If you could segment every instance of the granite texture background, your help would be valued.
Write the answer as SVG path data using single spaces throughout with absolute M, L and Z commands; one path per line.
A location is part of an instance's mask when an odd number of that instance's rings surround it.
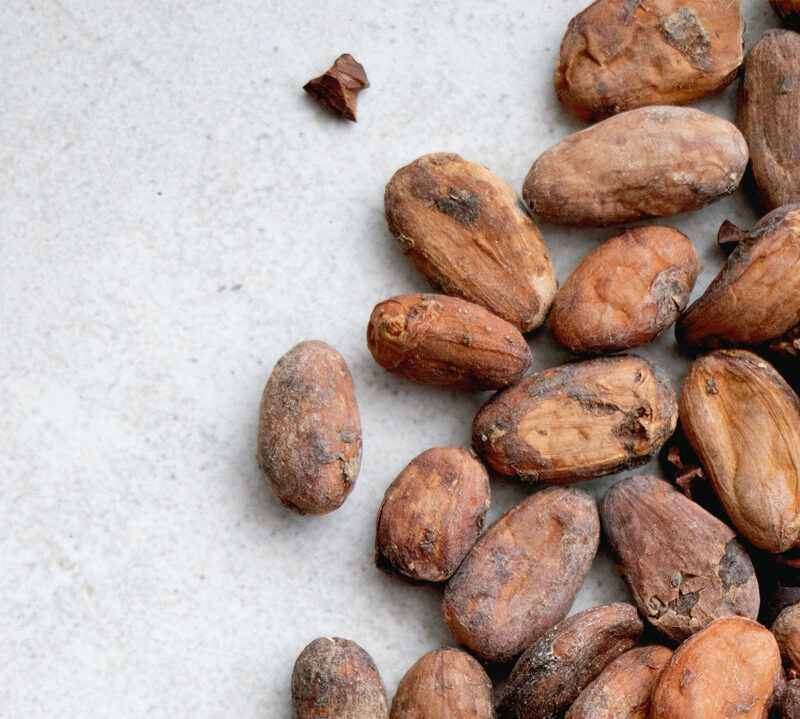
M 6 660 L 0 663 L 0 715 L 7 717 L 287 717 L 292 661 L 308 641 L 323 634 L 355 639 L 373 654 L 391 695 L 404 672 L 424 652 L 449 643 L 436 588 L 408 586 L 377 571 L 372 565 L 375 514 L 387 485 L 414 455 L 433 445 L 468 444 L 471 417 L 486 397 L 422 388 L 389 376 L 376 366 L 365 347 L 365 327 L 372 305 L 393 294 L 426 289 L 426 284 L 392 243 L 382 216 L 383 186 L 395 170 L 425 152 L 451 150 L 491 168 L 518 189 L 537 154 L 584 124 L 561 110 L 550 84 L 560 37 L 587 0 L 423 2 L 419 1 L 207 0 L 9 0 L 0 6 L 1 47 L 0 372 L 1 395 L 0 626 Z M 319 338 L 340 349 L 354 375 L 364 430 L 364 460 L 357 488 L 339 511 L 321 518 L 297 517 L 278 506 L 260 478 L 254 458 L 258 402 L 271 366 L 293 343 Z M 372 87 L 361 93 L 357 125 L 327 115 L 299 88 L 347 51 L 365 65 Z M 714 236 L 724 218 L 748 226 L 758 211 L 743 191 L 704 210 L 667 221 L 693 238 L 704 266 L 696 297 L 724 262 Z M 560 281 L 610 231 L 541 226 Z M 601 552 L 573 610 L 628 596 L 608 557 Z M 669 333 L 638 353 L 665 366 L 677 386 L 688 365 Z M 748 47 L 777 22 L 765 0 L 744 0 Z M 530 336 L 536 370 L 565 360 L 546 329 Z M 510 479 L 493 482 L 493 519 L 531 490 Z M 734 87 L 697 106 L 732 119 Z M 599 499 L 614 478 L 584 484 Z

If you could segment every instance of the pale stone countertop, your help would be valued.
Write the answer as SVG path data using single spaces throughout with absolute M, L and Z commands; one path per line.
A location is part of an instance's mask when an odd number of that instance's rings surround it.
M 424 652 L 448 643 L 436 588 L 408 586 L 377 571 L 373 565 L 374 516 L 387 485 L 413 456 L 434 444 L 468 444 L 471 417 L 485 398 L 415 386 L 384 373 L 370 358 L 363 335 L 371 307 L 392 294 L 426 289 L 426 284 L 392 243 L 382 216 L 383 186 L 394 171 L 424 152 L 451 150 L 490 167 L 518 189 L 536 155 L 583 124 L 560 109 L 550 81 L 561 34 L 586 0 L 430 2 L 357 0 L 191 0 L 10 0 L 1 6 L 0 255 L 2 502 L 0 509 L 0 623 L 5 659 L 0 665 L 0 715 L 7 717 L 287 717 L 291 666 L 305 643 L 322 634 L 353 638 L 373 654 L 391 695 L 404 672 Z M 297 517 L 278 506 L 258 475 L 254 444 L 259 396 L 273 364 L 293 343 L 319 338 L 339 348 L 353 371 L 364 428 L 364 464 L 355 490 L 342 509 L 321 518 Z M 357 125 L 328 116 L 299 88 L 347 51 L 365 66 L 372 86 L 360 95 Z M 749 225 L 757 211 L 741 192 L 704 210 L 668 221 L 694 239 L 705 268 L 694 294 L 701 292 L 724 261 L 714 236 L 723 219 Z M 542 227 L 560 282 L 607 231 Z M 627 597 L 608 557 L 601 553 L 573 609 Z M 669 333 L 638 353 L 663 364 L 678 383 L 687 367 Z M 748 47 L 777 22 L 765 0 L 744 0 Z M 511 479 L 493 483 L 493 519 L 530 491 Z M 546 330 L 530 337 L 536 370 L 564 359 Z M 733 118 L 734 88 L 697 106 Z M 583 484 L 599 499 L 614 478 Z

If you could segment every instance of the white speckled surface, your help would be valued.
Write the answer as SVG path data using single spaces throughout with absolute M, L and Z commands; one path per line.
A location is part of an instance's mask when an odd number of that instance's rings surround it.
M 0 715 L 7 717 L 287 717 L 292 661 L 309 640 L 328 633 L 358 640 L 376 659 L 391 695 L 403 673 L 423 652 L 448 643 L 436 588 L 411 587 L 380 573 L 372 566 L 374 517 L 386 486 L 414 455 L 434 444 L 468 444 L 471 418 L 484 398 L 418 387 L 389 376 L 373 364 L 363 334 L 372 305 L 390 295 L 427 287 L 389 238 L 382 215 L 383 186 L 394 171 L 422 153 L 447 149 L 488 166 L 519 188 L 533 158 L 582 124 L 560 109 L 549 82 L 560 37 L 585 0 L 423 2 L 419 1 L 207 0 L 11 0 L 0 7 L 2 114 L 0 121 L 0 319 L 1 416 L 0 625 L 5 660 L 0 665 Z M 288 347 L 305 338 L 319 338 L 339 348 L 353 371 L 364 425 L 364 463 L 355 491 L 339 511 L 321 518 L 297 517 L 278 506 L 260 479 L 253 456 L 259 396 L 273 363 Z M 351 52 L 365 67 L 373 86 L 360 96 L 358 125 L 328 116 L 299 89 L 342 52 Z M 724 261 L 714 235 L 723 218 L 749 225 L 757 212 L 741 192 L 703 211 L 668 221 L 695 240 L 704 268 L 695 297 Z M 611 232 L 542 227 L 561 282 L 596 241 Z M 627 596 L 607 557 L 599 556 L 574 610 Z M 677 383 L 687 368 L 669 334 L 639 353 L 666 366 Z M 744 0 L 748 48 L 775 19 L 765 0 Z M 494 482 L 492 519 L 524 497 L 528 490 L 509 480 Z M 536 369 L 555 364 L 564 357 L 545 330 L 531 337 Z M 732 89 L 698 107 L 732 118 Z M 612 479 L 583 485 L 599 498 Z

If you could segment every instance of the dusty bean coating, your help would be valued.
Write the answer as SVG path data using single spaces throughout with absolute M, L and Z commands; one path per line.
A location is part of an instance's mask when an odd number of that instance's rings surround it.
M 776 619 L 772 626 L 772 631 L 775 636 L 779 646 L 784 665 L 787 671 L 787 677 L 791 680 L 800 678 L 800 604 L 794 604 L 783 609 Z
M 787 204 L 800 202 L 800 79 L 800 34 L 789 30 L 769 30 L 748 53 L 745 61 L 739 95 L 737 122 L 748 144 L 752 170 L 762 204 L 768 211 Z
M 584 492 L 571 488 L 551 488 L 535 494 L 505 514 L 484 533 L 447 584 L 442 605 L 443 618 L 456 642 L 466 647 L 479 659 L 500 663 L 512 660 L 567 614 L 596 553 L 599 540 L 599 518 L 594 500 Z
M 738 0 L 726 0 L 711 3 L 704 0 L 657 0 L 647 3 L 624 0 L 597 0 L 571 20 L 561 43 L 554 84 L 558 98 L 566 108 L 584 119 L 597 120 L 619 112 L 648 105 L 681 105 L 691 103 L 732 82 L 742 61 L 743 45 L 743 23 Z
M 385 212 L 389 229 L 403 251 L 438 292 L 459 297 L 478 304 L 525 332 L 535 329 L 544 322 L 556 291 L 556 284 L 549 255 L 540 233 L 512 188 L 506 182 L 486 168 L 451 153 L 436 153 L 423 156 L 397 171 L 385 188 Z
M 299 655 L 294 666 L 291 682 L 292 719 L 388 719 L 388 705 L 384 684 L 372 659 L 358 644 L 347 639 L 326 637 L 313 640 Z
M 388 488 L 378 514 L 376 534 L 376 545 L 379 567 L 386 563 L 395 570 L 415 580 L 437 582 L 447 580 L 458 567 L 479 536 L 490 504 L 489 478 L 485 467 L 471 452 L 458 447 L 438 447 L 427 450 L 412 460 Z
M 767 361 L 746 350 L 718 350 L 697 359 L 690 369 L 681 392 L 680 403 L 681 425 L 731 522 L 755 546 L 772 553 L 785 552 L 800 541 L 800 399 Z
M 344 360 L 335 349 L 320 341 L 305 341 L 295 346 L 278 360 L 265 386 L 260 405 L 257 444 L 257 459 L 260 468 L 278 500 L 286 507 L 300 514 L 323 514 L 337 509 L 352 491 L 359 471 L 362 451 L 361 426 L 352 378 Z
M 496 719 L 491 682 L 480 663 L 469 654 L 458 649 L 448 648 L 427 653 L 414 664 L 403 677 L 392 702 L 390 719 Z
M 621 471 L 646 463 L 655 455 L 674 431 L 677 423 L 677 405 L 673 389 L 662 371 L 650 363 L 633 356 L 619 356 L 574 362 L 528 376 L 515 385 L 497 394 L 480 409 L 473 422 L 473 447 L 492 467 L 501 473 L 519 476 L 523 481 L 574 482 Z
M 697 719 L 701 717 L 735 717 L 745 719 L 766 719 L 775 693 L 781 679 L 780 655 L 774 638 L 768 630 L 753 620 L 740 617 L 727 617 L 715 621 L 705 629 L 685 641 L 677 648 L 658 681 L 651 700 L 651 719 Z
M 565 714 L 565 719 L 649 719 L 651 695 L 658 678 L 672 655 L 672 650 L 662 646 L 647 646 L 631 649 L 609 664 L 597 678 L 584 689 Z
M 588 254 L 559 289 L 553 305 L 550 321 L 556 340 L 575 354 L 608 354 L 633 348 L 648 343 L 674 323 L 687 304 L 698 273 L 697 254 L 690 240 L 680 232 L 669 227 L 652 226 L 632 228 L 616 235 Z
M 524 182 L 523 196 L 534 215 L 551 222 L 574 225 L 600 226 L 650 217 L 666 217 L 705 206 L 735 191 L 747 167 L 748 151 L 743 135 L 732 123 L 692 108 L 654 106 L 627 111 L 574 134 L 544 152 L 533 164 Z
M 741 233 L 741 238 L 729 256 L 726 264 L 701 297 L 690 306 L 677 322 L 675 332 L 679 343 L 695 351 L 703 351 L 725 347 L 757 346 L 782 336 L 800 323 L 800 256 L 800 205 L 787 205 L 767 214 L 750 231 Z
M 376 362 L 389 372 L 422 384 L 474 391 L 500 388 L 516 382 L 526 371 L 531 361 L 530 349 L 521 333 L 512 325 L 479 306 L 461 299 L 444 295 L 413 294 L 396 296 L 378 304 L 372 312 L 367 330 L 367 344 Z
M 729 527 L 663 480 L 648 475 L 619 481 L 607 493 L 600 509 L 605 534 L 619 561 L 621 570 L 640 611 L 656 629 L 675 641 L 681 641 L 707 626 L 714 620 L 727 615 L 740 615 L 755 619 L 758 615 L 760 603 L 759 588 L 752 562 Z
M 618 603 L 588 609 L 564 620 L 552 628 L 525 652 L 514 666 L 499 702 L 499 714 L 506 719 L 555 719 L 607 665 L 632 647 L 642 633 L 643 625 L 635 608 L 629 604 Z

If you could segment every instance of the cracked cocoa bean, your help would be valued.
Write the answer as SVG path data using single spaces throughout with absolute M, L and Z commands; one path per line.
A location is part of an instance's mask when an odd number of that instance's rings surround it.
M 485 467 L 471 452 L 458 447 L 438 447 L 427 450 L 412 460 L 388 488 L 378 514 L 376 545 L 379 567 L 386 565 L 414 580 L 437 582 L 447 580 L 458 567 L 479 536 L 490 501 L 489 477 Z
M 658 0 L 652 3 L 632 2 L 628 0 L 597 0 L 572 20 L 562 41 L 554 81 L 556 93 L 562 104 L 581 118 L 595 120 L 623 111 L 648 105 L 679 105 L 691 103 L 732 82 L 742 61 L 743 43 L 743 25 L 739 0 L 709 3 L 702 0 Z
M 748 152 L 744 138 L 733 123 L 691 108 L 655 106 L 627 111 L 574 134 L 544 152 L 533 164 L 524 182 L 523 196 L 534 214 L 544 220 L 563 224 L 600 226 L 650 217 L 666 217 L 705 206 L 736 190 L 747 166 Z
M 681 641 L 723 616 L 738 615 L 756 619 L 759 609 L 759 588 L 753 565 L 731 529 L 665 481 L 649 476 L 641 476 L 617 482 L 607 493 L 600 509 L 604 532 L 619 561 L 621 570 L 640 611 L 656 629 L 675 641 Z
M 291 691 L 292 719 L 388 719 L 388 707 L 385 687 L 372 658 L 356 643 L 345 639 L 324 637 L 314 640 L 303 650 L 296 660 L 291 680 Z
M 631 649 L 609 664 L 597 678 L 579 695 L 565 715 L 564 719 L 650 719 L 650 700 L 655 685 L 666 664 L 672 656 L 672 650 L 662 646 L 648 646 Z
M 678 647 L 658 681 L 651 700 L 651 719 L 693 719 L 719 717 L 740 717 L 744 719 L 766 719 L 782 677 L 778 647 L 771 633 L 755 621 L 741 617 L 725 617 L 714 622 L 702 631 L 689 638 Z
M 643 632 L 643 625 L 635 608 L 628 603 L 619 603 L 588 609 L 564 620 L 547 632 L 520 657 L 512 671 L 499 702 L 499 713 L 505 719 L 555 719 L 600 673 L 606 666 L 632 647 Z
M 701 297 L 692 304 L 677 322 L 675 331 L 678 342 L 694 350 L 706 350 L 728 347 L 756 346 L 780 337 L 800 323 L 800 241 L 800 205 L 787 205 L 767 214 L 748 232 L 740 232 L 738 241 L 726 264 Z
M 608 354 L 629 349 L 648 343 L 674 323 L 687 304 L 698 273 L 697 254 L 691 242 L 685 235 L 669 227 L 651 226 L 630 229 L 614 236 L 587 255 L 559 289 L 550 316 L 550 321 L 556 340 L 575 354 Z
M 677 422 L 677 405 L 674 392 L 666 376 L 655 365 L 634 356 L 618 356 L 574 362 L 528 376 L 515 385 L 497 394 L 479 410 L 473 423 L 473 445 L 494 469 L 504 474 L 517 475 L 524 481 L 574 482 L 625 470 L 648 462 L 672 434 Z
M 352 490 L 360 468 L 362 445 L 360 420 L 352 378 L 344 360 L 336 350 L 320 341 L 305 341 L 295 346 L 279 359 L 266 384 L 260 404 L 257 444 L 258 464 L 278 500 L 286 507 L 300 514 L 323 514 L 339 508 Z
M 442 606 L 442 615 L 455 640 L 481 659 L 500 663 L 512 660 L 567 614 L 596 553 L 599 541 L 599 518 L 594 500 L 584 492 L 571 488 L 552 488 L 535 494 L 504 515 L 487 530 L 469 553 L 447 585 Z
M 788 204 L 800 202 L 800 61 L 800 34 L 787 30 L 769 30 L 747 54 L 739 90 L 738 115 L 737 122 L 748 144 L 753 174 L 763 206 L 769 210 Z
M 680 396 L 680 413 L 682 427 L 731 522 L 755 546 L 772 553 L 784 552 L 800 542 L 800 399 L 769 363 L 757 355 L 744 350 L 719 350 L 696 359 L 688 374 Z
M 556 291 L 556 284 L 549 255 L 540 233 L 514 191 L 506 182 L 486 168 L 449 153 L 436 153 L 423 156 L 396 172 L 385 188 L 385 212 L 390 231 L 403 251 L 437 291 L 456 296 L 478 304 L 527 333 L 544 322 Z
M 379 304 L 373 309 L 367 330 L 367 344 L 376 362 L 389 372 L 423 384 L 474 391 L 502 388 L 519 380 L 530 365 L 531 353 L 525 339 L 515 327 L 479 306 L 461 299 L 442 295 L 413 294 L 393 297 Z
M 390 719 L 496 719 L 491 681 L 482 667 L 470 654 L 457 649 L 447 648 L 430 652 L 418 660 L 408 671 L 401 680 L 391 706 Z

